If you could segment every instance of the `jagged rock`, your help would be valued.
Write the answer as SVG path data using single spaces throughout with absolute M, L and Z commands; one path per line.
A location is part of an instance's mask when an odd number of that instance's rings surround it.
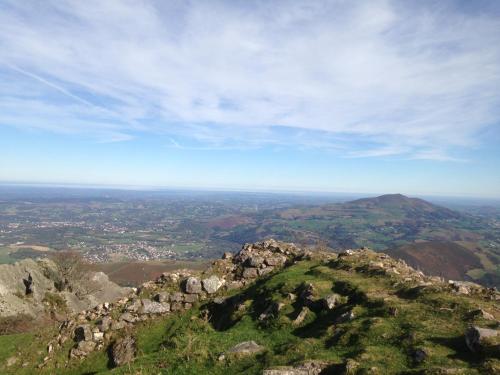
M 258 268 L 259 267 L 264 263 L 264 258 L 260 256 L 256 255 L 253 255 L 248 258 L 245 263 L 246 263 L 247 266 L 252 267 Z
M 79 342 L 80 341 L 87 341 L 92 340 L 92 330 L 90 326 L 91 325 L 86 324 L 84 325 L 77 326 L 74 332 L 75 337 L 75 341 Z
M 115 366 L 121 366 L 129 363 L 133 361 L 135 357 L 136 353 L 136 343 L 134 338 L 130 336 L 125 337 L 120 339 L 115 342 L 112 347 L 111 353 L 113 362 Z
M 222 257 L 222 259 L 226 260 L 227 259 L 231 259 L 233 258 L 233 254 L 229 252 L 225 252 Z
M 133 323 L 137 321 L 137 318 L 130 313 L 127 312 L 120 315 L 122 316 L 119 317 L 119 321 L 130 323 Z
M 184 300 L 185 295 L 183 293 L 179 292 L 174 292 L 170 297 L 170 301 L 173 302 L 183 302 Z
M 231 354 L 237 356 L 246 356 L 256 354 L 266 349 L 263 346 L 259 345 L 254 341 L 247 341 L 238 344 L 234 346 L 230 349 L 228 350 L 228 354 Z
M 274 267 L 265 267 L 267 268 L 262 268 L 258 269 L 258 274 L 259 276 L 263 276 L 270 273 L 274 270 Z
M 470 326 L 467 330 L 465 334 L 465 340 L 468 347 L 472 352 L 480 352 L 490 347 L 496 347 L 498 351 L 498 349 L 500 346 L 497 339 L 500 337 L 500 330 L 484 328 L 480 328 L 475 326 Z
M 94 332 L 93 335 L 93 341 L 99 342 L 103 341 L 104 337 L 104 333 L 102 332 Z
M 327 296 L 326 296 L 322 301 L 325 308 L 329 310 L 331 310 L 340 303 L 341 297 L 340 295 L 336 294 L 331 294 Z
M 148 299 L 143 299 L 141 300 L 142 306 L 139 313 L 144 314 L 161 314 L 166 313 L 170 311 L 170 304 L 165 302 L 164 303 L 154 302 Z
M 161 303 L 170 301 L 169 300 L 169 293 L 165 292 L 160 292 L 155 295 L 154 298 L 155 301 Z
M 127 311 L 136 313 L 139 309 L 141 306 L 141 301 L 138 299 L 134 299 L 132 303 L 127 306 L 126 309 Z
M 286 257 L 281 255 L 277 255 L 279 256 L 272 256 L 265 259 L 265 261 L 266 265 L 271 266 L 282 266 L 286 261 Z
M 208 278 L 202 280 L 203 289 L 209 294 L 211 294 L 216 293 L 223 284 L 224 284 L 222 280 L 218 279 L 220 278 L 215 275 L 213 275 Z
M 309 309 L 306 307 L 302 307 L 301 311 L 299 313 L 295 319 L 293 320 L 292 324 L 296 326 L 301 325 L 304 320 L 309 312 Z
M 195 277 L 189 277 L 185 282 L 185 292 L 189 294 L 198 294 L 202 292 L 202 285 L 199 279 Z
M 313 284 L 309 283 L 306 283 L 302 285 L 300 295 L 299 293 L 299 298 L 302 303 L 306 305 L 311 305 L 314 301 L 314 297 L 315 289 Z
M 80 341 L 75 348 L 72 349 L 70 353 L 70 357 L 75 358 L 82 358 L 86 356 L 92 352 L 96 347 L 96 342 L 92 341 Z
M 246 279 L 253 279 L 258 277 L 258 273 L 257 268 L 253 268 L 247 267 L 248 268 L 244 268 L 243 272 L 242 277 Z
M 104 316 L 97 324 L 97 326 L 101 332 L 105 332 L 109 330 L 112 322 L 112 318 L 108 316 Z

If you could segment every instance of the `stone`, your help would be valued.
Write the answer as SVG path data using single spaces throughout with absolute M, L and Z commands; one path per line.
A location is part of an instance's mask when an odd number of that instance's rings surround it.
M 208 278 L 202 280 L 203 289 L 209 294 L 215 294 L 224 283 L 223 281 L 219 279 L 220 278 L 215 275 L 213 275 Z
M 486 311 L 482 309 L 477 309 L 469 312 L 468 315 L 471 319 L 477 318 L 481 318 L 487 320 L 492 320 L 492 321 L 496 320 L 494 316 Z
M 14 365 L 18 362 L 18 358 L 15 356 L 11 356 L 13 357 L 9 357 L 6 361 L 6 366 L 9 367 L 13 366 Z
M 411 352 L 411 356 L 414 363 L 416 364 L 420 364 L 426 360 L 428 356 L 428 354 L 426 350 L 421 348 L 416 348 Z
M 192 304 L 193 303 L 197 302 L 199 299 L 199 298 L 198 294 L 187 294 L 185 295 L 184 296 L 184 302 Z
M 227 284 L 226 283 L 226 287 L 228 291 L 236 289 L 239 289 L 243 287 L 245 285 L 240 281 L 232 281 Z
M 97 342 L 100 342 L 104 340 L 104 333 L 102 332 L 94 332 L 93 335 L 93 340 Z
M 171 311 L 173 312 L 177 311 L 181 311 L 183 309 L 183 305 L 182 302 L 175 302 L 171 304 Z
M 126 312 L 122 314 L 121 315 L 119 318 L 120 321 L 123 321 L 129 323 L 133 323 L 137 321 L 137 318 L 130 313 Z
M 70 356 L 74 358 L 81 358 L 86 356 L 92 352 L 95 348 L 97 344 L 93 341 L 80 341 L 75 348 L 71 349 Z
M 195 277 L 190 277 L 186 279 L 185 284 L 185 292 L 189 294 L 198 294 L 202 292 L 202 285 L 199 279 Z
M 325 308 L 329 310 L 331 310 L 340 303 L 341 296 L 337 294 L 329 294 L 331 295 L 326 296 L 322 301 Z
M 225 252 L 222 257 L 222 259 L 231 259 L 233 258 L 233 254 L 229 252 Z
M 75 336 L 75 341 L 79 342 L 80 341 L 87 341 L 92 340 L 92 330 L 90 326 L 91 325 L 86 324 L 84 325 L 77 326 L 74 332 Z
M 246 279 L 251 279 L 256 278 L 258 277 L 258 273 L 257 268 L 244 268 L 243 272 L 242 277 Z
M 135 357 L 137 348 L 136 347 L 136 343 L 134 338 L 130 336 L 125 337 L 117 340 L 113 345 L 111 351 L 112 359 L 114 366 L 121 366 L 129 363 L 133 361 Z
M 274 271 L 274 267 L 268 267 L 264 268 L 258 269 L 258 274 L 259 276 L 263 276 L 268 274 Z
M 245 341 L 247 342 L 242 342 L 234 346 L 230 349 L 228 350 L 228 354 L 230 354 L 238 356 L 246 356 L 255 354 L 261 352 L 266 349 L 263 346 L 259 345 L 254 341 Z
M 136 298 L 133 302 L 126 307 L 126 310 L 130 312 L 137 312 L 141 306 L 141 301 L 137 299 Z
M 496 345 L 492 342 L 500 335 L 500 330 L 484 328 L 480 328 L 475 326 L 470 326 L 467 330 L 465 334 L 465 340 L 468 347 L 472 352 L 479 352 L 483 351 L 486 347 Z M 496 343 L 497 348 L 499 343 Z
M 142 306 L 140 310 L 141 315 L 142 314 L 161 314 L 166 313 L 170 311 L 170 304 L 166 302 L 162 303 L 158 302 L 155 302 L 148 299 L 142 299 L 141 302 L 142 302 Z
M 354 319 L 355 317 L 355 315 L 351 310 L 340 315 L 335 321 L 337 323 L 344 323 Z
M 271 266 L 282 266 L 286 261 L 286 257 L 280 255 L 278 256 L 267 257 L 265 260 L 266 265 Z
M 112 321 L 110 327 L 111 330 L 114 331 L 120 330 L 126 327 L 126 322 L 122 320 L 118 321 Z
M 254 255 L 255 256 L 250 256 L 246 261 L 246 265 L 250 266 L 248 267 L 253 267 L 257 268 L 261 266 L 264 262 L 264 258 L 260 256 Z
M 98 320 L 97 326 L 101 332 L 105 332 L 109 330 L 112 322 L 112 318 L 108 316 L 104 316 L 99 322 Z
M 170 301 L 169 300 L 170 295 L 166 292 L 160 292 L 155 295 L 154 298 L 155 301 L 161 303 Z
M 309 309 L 306 307 L 302 307 L 301 311 L 299 313 L 295 319 L 293 320 L 292 324 L 296 326 L 300 325 L 304 321 L 306 317 L 309 312 Z
M 357 371 L 358 366 L 359 368 L 359 363 L 352 359 L 347 359 L 347 360 L 344 365 L 344 374 L 348 375 L 355 374 Z
M 183 302 L 184 300 L 185 295 L 184 294 L 180 292 L 175 292 L 177 293 L 173 293 L 170 297 L 170 301 L 173 302 Z
M 321 374 L 328 365 L 326 362 L 318 361 L 311 361 L 294 367 L 288 366 L 283 366 L 264 370 L 262 375 L 317 375 Z

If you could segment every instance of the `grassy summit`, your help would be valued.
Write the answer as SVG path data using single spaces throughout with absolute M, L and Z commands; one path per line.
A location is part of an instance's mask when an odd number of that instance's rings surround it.
M 196 304 L 189 310 L 138 323 L 121 334 L 131 334 L 137 341 L 137 359 L 128 365 L 112 369 L 106 351 L 96 351 L 83 360 L 67 360 L 67 352 L 61 352 L 42 369 L 39 373 L 79 374 L 262 374 L 265 369 L 297 366 L 312 361 L 325 369 L 321 374 L 495 374 L 500 369 L 498 336 L 482 343 L 482 348 L 473 353 L 467 346 L 464 335 L 470 325 L 498 330 L 499 307 L 496 292 L 464 286 L 455 290 L 437 278 L 428 278 L 385 255 L 362 250 L 334 259 L 319 255 L 309 257 L 283 269 L 262 277 L 242 289 L 218 293 L 217 297 Z M 45 355 L 38 353 L 44 340 L 16 335 L 14 345 L 7 335 L 0 338 L 1 360 L 19 350 L 23 359 L 34 363 Z M 263 348 L 255 354 L 239 355 L 228 352 L 238 343 L 253 341 Z M 33 373 L 31 365 L 23 368 L 20 362 L 2 370 L 8 373 Z

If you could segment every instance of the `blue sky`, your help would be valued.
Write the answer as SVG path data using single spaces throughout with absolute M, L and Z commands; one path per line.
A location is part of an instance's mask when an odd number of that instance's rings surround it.
M 496 1 L 272 1 L 50 1 L 38 2 L 1 0 L 0 11 L 0 181 L 241 189 L 334 191 L 343 192 L 460 195 L 500 198 L 500 3 Z

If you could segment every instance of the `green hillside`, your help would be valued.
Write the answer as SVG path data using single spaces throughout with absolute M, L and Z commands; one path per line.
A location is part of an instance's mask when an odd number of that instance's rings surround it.
M 137 359 L 126 365 L 114 369 L 107 350 L 96 350 L 81 360 L 68 358 L 68 350 L 74 342 L 66 342 L 38 371 L 43 374 L 262 374 L 264 370 L 281 366 L 297 367 L 304 364 L 322 369 L 322 374 L 495 374 L 500 369 L 498 323 L 498 293 L 472 284 L 449 285 L 436 278 L 425 277 L 401 262 L 369 250 L 346 253 L 335 259 L 325 254 L 307 254 L 299 257 L 288 266 L 248 283 L 246 287 L 230 291 L 222 290 L 185 311 L 147 319 L 122 330 L 109 342 L 128 335 L 135 339 Z M 47 355 L 44 343 L 56 332 L 48 329 L 34 337 L 30 334 L 0 337 L 0 359 L 5 360 L 18 353 L 16 362 L 3 368 L 4 373 L 29 374 Z M 496 331 L 496 337 L 480 341 L 473 351 L 467 346 L 464 334 L 471 325 Z M 253 341 L 259 346 L 255 354 L 229 353 L 236 344 Z M 147 286 L 141 293 L 143 297 L 162 289 L 171 291 L 170 286 Z M 218 261 L 210 271 L 220 273 L 221 265 L 228 265 L 230 261 Z M 236 257 L 231 265 L 248 265 L 248 260 Z M 317 374 L 319 370 L 306 370 L 289 374 Z M 286 372 L 266 372 L 271 375 Z

